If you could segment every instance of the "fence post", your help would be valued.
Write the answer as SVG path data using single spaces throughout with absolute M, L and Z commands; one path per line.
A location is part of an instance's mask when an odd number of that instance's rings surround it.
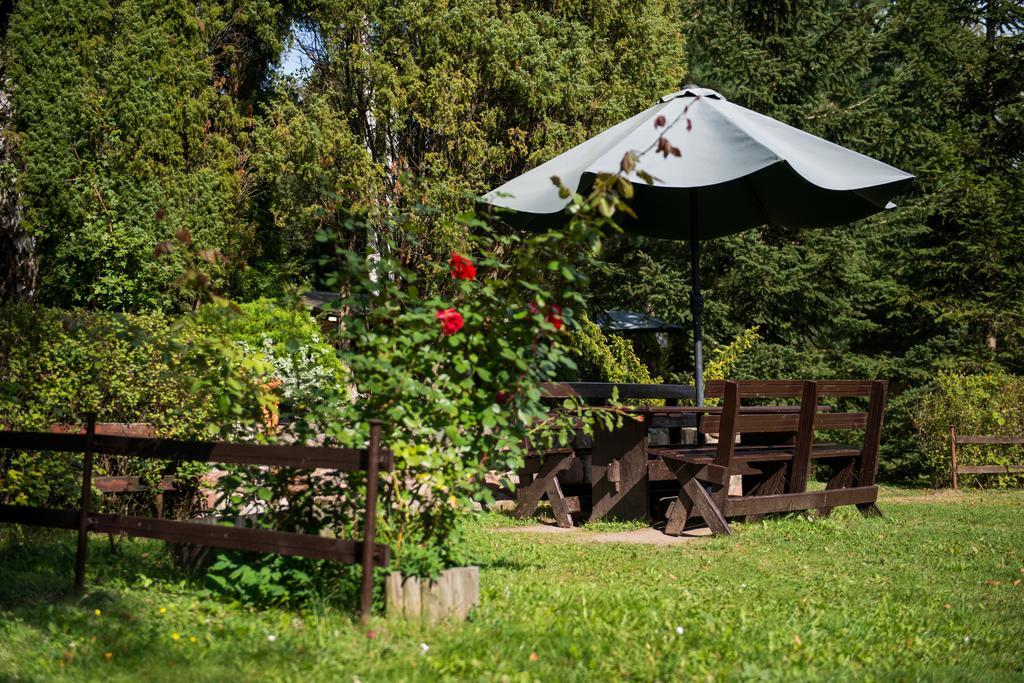
M 92 477 L 93 451 L 93 440 L 95 435 L 96 413 L 87 413 L 86 435 L 83 459 L 83 465 L 82 484 L 78 524 L 78 539 L 75 568 L 74 587 L 75 591 L 83 589 L 87 547 Z
M 381 422 L 377 420 L 370 420 L 370 436 L 366 474 L 366 494 L 367 498 L 362 553 L 362 576 L 360 596 L 360 621 L 364 624 L 369 622 L 372 609 L 373 577 L 375 564 L 374 556 L 379 470 L 381 451 L 380 447 L 381 433 Z
M 953 490 L 958 490 L 957 462 L 955 426 L 951 425 L 950 430 L 951 460 L 951 481 Z

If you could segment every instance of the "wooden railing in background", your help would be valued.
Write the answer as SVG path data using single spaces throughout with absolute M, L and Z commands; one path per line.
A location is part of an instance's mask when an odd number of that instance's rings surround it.
M 959 490 L 958 474 L 999 474 L 1003 475 L 1016 474 L 1024 474 L 1024 464 L 996 465 L 992 464 L 982 465 L 958 465 L 957 458 L 957 445 L 973 444 L 978 445 L 986 444 L 991 445 L 1024 445 L 1024 437 L 1016 437 L 985 435 L 979 436 L 962 436 L 957 434 L 954 426 L 950 426 L 951 464 L 951 479 L 952 489 Z

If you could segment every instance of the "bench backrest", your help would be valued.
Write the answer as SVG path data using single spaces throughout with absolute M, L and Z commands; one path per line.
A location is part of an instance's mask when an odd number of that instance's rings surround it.
M 818 388 L 817 392 L 819 397 L 840 397 L 869 396 L 876 381 L 866 380 L 735 380 L 739 386 L 742 398 L 770 398 L 801 397 L 806 381 L 814 381 Z M 705 385 L 705 397 L 710 398 L 723 398 L 725 389 L 726 380 L 708 380 Z
M 803 491 L 806 487 L 811 454 L 817 430 L 864 430 L 858 481 L 863 485 L 873 485 L 877 470 L 878 454 L 887 390 L 886 381 L 834 380 L 785 380 L 769 381 L 755 380 L 751 381 L 713 381 L 706 384 L 706 396 L 725 399 L 721 416 L 708 415 L 701 421 L 700 430 L 706 433 L 718 433 L 719 443 L 714 464 L 729 468 L 735 455 L 735 441 L 738 434 L 756 432 L 795 433 L 794 458 L 791 474 L 791 491 Z M 743 398 L 800 398 L 800 413 L 778 413 L 743 414 L 739 411 Z M 867 397 L 869 406 L 866 412 L 818 412 L 818 402 L 821 397 Z

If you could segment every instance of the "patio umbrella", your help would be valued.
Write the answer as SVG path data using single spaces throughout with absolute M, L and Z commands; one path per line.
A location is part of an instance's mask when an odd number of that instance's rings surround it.
M 593 320 L 602 330 L 627 333 L 640 332 L 652 332 L 659 333 L 684 331 L 682 326 L 667 323 L 657 318 L 639 312 L 612 310 L 607 310 L 596 315 Z
M 799 228 L 825 227 L 852 222 L 893 206 L 889 200 L 913 181 L 913 175 L 732 103 L 715 91 L 690 85 L 679 92 L 663 97 L 657 104 L 484 195 L 485 203 L 514 210 L 505 219 L 518 226 L 544 230 L 564 223 L 567 198 L 561 198 L 550 178 L 557 175 L 566 186 L 585 193 L 599 173 L 618 173 L 624 157 L 631 152 L 640 156 L 635 168 L 626 175 L 636 190 L 631 205 L 638 218 L 624 218 L 618 222 L 626 232 L 691 242 L 692 287 L 691 308 L 693 319 L 695 376 L 698 404 L 703 405 L 702 326 L 703 303 L 700 276 L 700 242 L 768 224 Z M 661 136 L 682 155 L 660 153 L 656 143 Z M 653 179 L 649 184 L 638 172 L 649 174 Z

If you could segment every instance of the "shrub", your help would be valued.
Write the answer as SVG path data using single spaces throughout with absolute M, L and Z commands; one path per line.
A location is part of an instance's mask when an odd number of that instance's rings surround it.
M 207 264 L 207 274 L 223 287 L 252 251 L 251 192 L 247 161 L 252 120 L 248 98 L 264 70 L 255 57 L 279 50 L 277 3 L 244 2 L 227 11 L 225 3 L 203 1 L 185 4 L 138 0 L 103 2 L 75 0 L 29 0 L 4 13 L 11 23 L 4 42 L 12 94 L 13 126 L 20 164 L 19 185 L 24 201 L 24 229 L 35 237 L 40 266 L 38 296 L 46 302 L 121 310 L 187 310 L 194 303 L 182 289 L 170 287 L 186 262 L 182 251 L 161 260 L 153 245 L 184 231 L 196 248 L 225 256 Z
M 709 361 L 704 369 L 704 379 L 709 380 L 720 380 L 733 378 L 740 364 L 749 356 L 760 340 L 759 327 L 756 325 L 745 329 L 729 343 L 716 349 L 712 354 Z
M 950 481 L 950 461 L 949 426 L 954 426 L 959 434 L 1024 436 L 1024 377 L 1000 373 L 969 375 L 947 372 L 938 374 L 930 388 L 923 393 L 914 416 L 914 424 L 922 458 L 921 469 L 935 485 Z M 958 462 L 965 464 L 1018 464 L 1023 462 L 1024 448 L 1017 446 L 966 445 L 958 448 Z M 990 476 L 974 478 L 967 475 L 963 481 L 1002 488 L 1021 484 L 1021 478 L 1012 476 Z
M 343 387 L 344 372 L 331 347 L 321 340 L 315 323 L 307 312 L 262 301 L 244 305 L 231 315 L 223 315 L 223 307 L 211 305 L 178 320 L 159 314 L 137 315 L 72 310 L 64 311 L 25 304 L 0 307 L 0 420 L 16 429 L 45 429 L 57 422 L 83 423 L 87 413 L 96 413 L 100 422 L 140 422 L 152 424 L 160 437 L 193 438 L 244 433 L 265 419 L 264 408 L 282 403 L 290 410 L 303 410 L 335 387 Z M 14 452 L 0 453 L 0 500 L 25 504 L 73 506 L 78 495 L 80 455 Z M 155 481 L 171 463 L 118 458 L 97 459 L 97 474 L 138 475 Z M 206 467 L 188 462 L 170 472 L 195 483 Z
M 632 343 L 626 338 L 613 334 L 606 334 L 583 313 L 577 320 L 578 324 L 571 337 L 572 354 L 578 369 L 574 376 L 583 381 L 603 381 L 629 383 L 661 383 L 661 377 L 652 378 L 649 369 L 638 357 L 634 351 Z
M 0 308 L 0 419 L 12 427 L 23 429 L 45 429 L 55 422 L 82 423 L 86 413 L 95 412 L 101 422 L 151 422 L 162 435 L 194 436 L 207 419 L 203 414 L 179 409 L 188 402 L 188 384 L 174 378 L 159 348 L 143 339 L 167 336 L 171 322 L 160 315 L 136 316 L 112 315 L 79 310 L 63 311 L 27 305 L 11 305 Z M 79 471 L 81 456 L 68 454 L 5 452 L 0 457 L 0 500 L 17 503 L 67 506 L 77 499 L 80 484 Z M 140 464 L 127 473 L 116 459 L 99 459 L 97 473 L 159 475 L 162 463 Z
M 262 381 L 272 392 L 272 409 L 280 413 L 284 422 L 303 418 L 320 403 L 338 400 L 350 400 L 348 388 L 350 375 L 330 344 L 325 340 L 317 322 L 298 301 L 261 299 L 229 308 L 213 305 L 202 307 L 195 315 L 184 319 L 191 326 L 218 335 L 231 351 L 267 362 L 261 370 Z M 252 421 L 243 418 L 249 427 L 253 426 Z
M 335 270 L 329 278 L 341 295 L 336 308 L 342 323 L 332 339 L 359 395 L 358 400 L 322 402 L 305 421 L 295 423 L 297 438 L 363 447 L 370 419 L 384 420 L 384 444 L 395 453 L 396 469 L 383 493 L 380 536 L 393 549 L 393 568 L 406 574 L 429 575 L 466 562 L 458 535 L 461 520 L 479 503 L 491 499 L 483 480 L 489 470 L 507 471 L 521 466 L 528 442 L 541 446 L 569 436 L 580 418 L 588 430 L 595 417 L 574 401 L 566 401 L 567 413 L 553 420 L 541 395 L 540 384 L 578 370 L 570 354 L 568 331 L 576 326 L 573 308 L 580 303 L 578 262 L 591 258 L 598 236 L 593 220 L 576 220 L 564 231 L 524 236 L 493 232 L 485 221 L 470 212 L 455 219 L 474 237 L 446 263 L 423 263 L 417 272 L 402 264 L 387 234 L 407 234 L 403 217 L 388 219 L 351 212 L 345 230 L 375 235 L 376 252 L 370 257 L 351 248 L 352 238 L 323 227 L 316 238 L 332 248 L 333 258 L 319 266 Z M 223 480 L 223 493 L 232 514 L 259 509 L 255 525 L 358 538 L 365 501 L 365 476 L 358 472 L 344 477 L 315 472 L 232 468 L 232 476 Z M 270 560 L 224 555 L 217 564 L 218 575 L 274 578 L 274 571 L 262 571 Z M 304 575 L 345 577 L 344 568 L 310 561 L 301 566 Z M 296 591 L 263 588 L 246 592 L 252 598 L 297 595 Z

